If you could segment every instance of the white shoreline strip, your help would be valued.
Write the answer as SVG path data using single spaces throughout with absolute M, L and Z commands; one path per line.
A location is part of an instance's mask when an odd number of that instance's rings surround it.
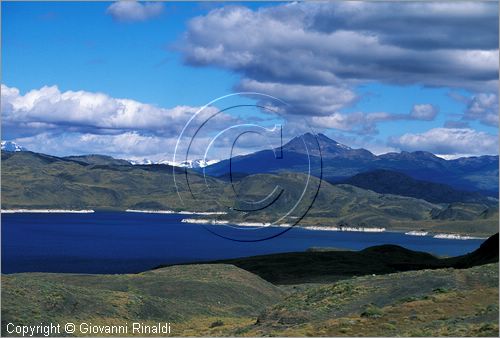
M 225 215 L 228 213 L 226 212 L 201 212 L 185 211 L 181 211 L 176 213 L 179 213 L 177 214 L 195 215 Z
M 440 239 L 449 239 L 462 240 L 481 239 L 487 239 L 483 237 L 476 237 L 464 235 L 450 234 L 437 234 L 433 236 L 433 238 Z
M 410 232 L 406 232 L 405 235 L 416 236 L 426 236 L 430 233 L 423 231 L 408 231 Z
M 127 212 L 138 213 L 146 213 L 163 214 L 174 214 L 175 212 L 176 211 L 166 210 L 143 210 L 129 209 L 124 210 Z
M 220 220 L 200 219 L 182 219 L 181 221 L 182 223 L 201 224 L 224 225 L 231 225 L 245 227 L 253 227 L 257 228 L 264 227 L 289 227 L 292 225 L 288 224 L 281 224 L 277 225 L 269 223 L 248 222 L 236 223 L 230 223 L 230 221 L 226 220 Z
M 94 213 L 95 211 L 90 209 L 84 210 L 74 210 L 54 209 L 14 209 L 6 210 L 2 209 L 0 213 Z
M 225 215 L 228 213 L 226 212 L 204 212 L 184 211 L 163 210 L 149 210 L 129 209 L 124 210 L 127 212 L 142 213 L 147 213 L 168 214 L 172 214 L 193 215 Z
M 385 228 L 375 227 L 371 228 L 367 227 L 330 227 L 310 226 L 304 226 L 306 227 L 301 227 L 308 230 L 325 231 L 337 231 L 358 232 L 385 232 L 386 230 Z
M 282 224 L 276 224 L 255 222 L 251 222 L 231 223 L 226 220 L 195 219 L 182 219 L 181 222 L 183 223 L 200 224 L 224 225 L 228 224 L 231 225 L 245 227 L 253 227 L 257 228 L 262 227 L 291 227 L 291 224 L 284 223 Z M 374 228 L 358 227 L 360 228 L 352 227 L 340 227 L 342 228 L 333 227 L 307 226 L 297 226 L 300 228 L 308 230 L 319 231 L 340 231 L 363 232 L 384 232 L 387 230 L 384 228 Z
M 339 231 L 362 232 L 386 232 L 385 228 L 350 227 L 331 227 L 309 226 L 297 226 L 300 228 L 316 231 Z M 6 214 L 15 213 L 94 213 L 95 211 L 91 209 L 76 210 L 56 209 L 2 209 L 1 212 Z M 223 215 L 228 214 L 225 212 L 200 212 L 182 211 L 178 212 L 170 210 L 145 210 L 127 209 L 126 212 L 145 213 L 170 214 L 181 214 L 204 215 Z M 182 223 L 202 224 L 223 225 L 230 224 L 230 222 L 226 220 L 192 219 L 181 219 Z M 468 240 L 477 239 L 483 240 L 487 238 L 483 237 L 477 237 L 465 235 L 449 234 L 436 234 L 432 238 L 441 239 Z M 289 224 L 283 224 L 275 225 L 270 223 L 248 222 L 234 223 L 233 225 L 247 227 L 287 227 L 292 226 Z M 416 236 L 426 236 L 430 233 L 423 231 L 410 231 L 405 233 L 405 235 Z
M 199 219 L 182 219 L 181 221 L 182 223 L 199 224 L 205 224 L 220 225 L 229 224 L 229 221 L 217 220 Z

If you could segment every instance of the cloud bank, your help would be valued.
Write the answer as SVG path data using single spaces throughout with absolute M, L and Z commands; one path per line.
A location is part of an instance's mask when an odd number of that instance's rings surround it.
M 114 98 L 102 93 L 82 91 L 71 91 L 61 92 L 57 86 L 45 86 L 39 89 L 32 90 L 23 95 L 15 88 L 2 85 L 2 115 L 4 124 L 13 128 L 33 128 L 32 133 L 38 133 L 37 126 L 47 129 L 63 129 L 75 131 L 85 131 L 100 134 L 112 134 L 128 130 L 138 130 L 163 135 L 173 135 L 179 132 L 186 122 L 200 107 L 178 106 L 167 109 L 129 99 Z
M 462 88 L 476 93 L 476 98 L 464 117 L 470 119 L 477 119 L 490 125 L 495 123 L 494 115 L 478 110 L 490 110 L 485 99 L 496 94 L 498 87 L 498 4 L 493 2 L 430 3 L 374 2 L 305 2 L 265 7 L 254 10 L 241 6 L 224 6 L 189 21 L 188 28 L 178 46 L 186 64 L 196 66 L 215 66 L 238 73 L 243 77 L 235 89 L 266 92 L 290 102 L 292 107 L 287 113 L 306 116 L 327 116 L 330 121 L 359 119 L 360 113 L 353 117 L 344 116 L 340 111 L 360 100 L 355 90 L 357 85 L 372 82 L 400 85 L 414 84 L 431 87 Z M 415 106 L 410 116 L 419 120 L 433 120 L 438 112 L 433 106 Z M 375 120 L 380 117 L 364 115 L 363 119 Z
M 433 153 L 443 155 L 459 155 L 482 154 L 498 154 L 498 137 L 485 132 L 476 131 L 472 129 L 465 128 L 461 129 L 453 128 L 435 128 L 422 133 L 408 133 L 401 136 L 391 138 L 390 145 L 402 150 L 411 151 L 415 151 L 424 149 Z
M 245 7 L 225 6 L 190 21 L 181 48 L 186 63 L 193 65 L 215 65 L 239 72 L 247 79 L 268 83 L 323 85 L 335 86 L 346 81 L 350 83 L 373 80 L 399 84 L 419 83 L 430 86 L 442 86 L 479 89 L 495 89 L 498 82 L 498 5 L 494 3 L 420 3 L 321 2 L 317 3 L 295 3 L 251 10 Z

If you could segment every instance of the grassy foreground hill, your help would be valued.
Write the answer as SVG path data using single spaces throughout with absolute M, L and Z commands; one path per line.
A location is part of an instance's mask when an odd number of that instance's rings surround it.
M 265 336 L 269 335 L 286 336 L 499 336 L 498 317 L 499 313 L 498 292 L 498 263 L 462 270 L 448 269 L 413 271 L 377 276 L 358 277 L 328 285 L 310 286 L 293 293 L 280 302 L 265 310 L 258 318 L 255 324 L 240 328 L 237 332 L 250 336 Z
M 6 336 L 6 325 L 10 322 L 19 325 L 35 325 L 41 322 L 65 323 L 70 322 L 76 323 L 89 322 L 99 325 L 121 325 L 127 322 L 140 321 L 150 323 L 161 321 L 172 323 L 172 334 L 177 335 L 197 335 L 211 332 L 211 326 L 217 327 L 217 321 L 223 321 L 226 325 L 232 322 L 240 324 L 254 320 L 260 311 L 282 299 L 285 294 L 283 290 L 246 271 L 230 265 L 209 265 L 176 266 L 137 274 L 123 275 L 90 275 L 72 274 L 26 273 L 2 276 L 2 336 Z
M 41 322 L 64 323 L 69 321 L 76 324 L 89 323 L 96 325 L 122 325 L 133 322 L 152 324 L 159 322 L 171 322 L 172 335 L 179 336 L 433 336 L 498 336 L 498 262 L 465 269 L 447 269 L 412 271 L 381 275 L 369 275 L 328 283 L 299 284 L 290 286 L 273 285 L 248 272 L 230 265 L 220 264 L 175 266 L 133 275 L 91 275 L 27 273 L 2 276 L 2 336 L 7 336 L 6 326 L 9 322 L 26 325 L 36 325 Z

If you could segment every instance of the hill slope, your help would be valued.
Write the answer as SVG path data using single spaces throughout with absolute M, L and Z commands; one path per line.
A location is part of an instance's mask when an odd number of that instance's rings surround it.
M 171 322 L 173 336 L 340 336 L 344 335 L 371 336 L 498 336 L 498 264 L 489 264 L 467 269 L 447 269 L 412 271 L 376 276 L 369 275 L 327 284 L 305 284 L 279 288 L 250 273 L 229 265 L 176 266 L 134 275 L 86 275 L 38 273 L 2 275 L 2 335 L 6 335 L 6 324 L 12 321 L 20 325 L 37 325 L 41 322 L 64 323 L 69 321 L 78 325 L 83 322 L 99 325 L 121 325 L 139 322 L 150 325 L 160 322 Z
M 93 154 L 89 154 L 91 155 L 71 156 L 64 157 L 64 159 L 72 160 L 74 161 L 92 165 L 125 165 L 129 166 L 132 164 L 128 161 L 120 159 L 116 159 L 110 156 L 101 155 Z
M 29 152 L 2 152 L 2 209 L 26 208 L 31 209 L 112 209 L 116 210 L 135 209 L 209 211 L 207 210 L 228 211 L 228 215 L 220 217 L 230 221 L 271 222 L 286 214 L 297 201 L 299 202 L 293 211 L 279 223 L 292 223 L 305 212 L 312 202 L 312 208 L 300 225 L 309 226 L 336 226 L 341 225 L 371 227 L 383 227 L 396 230 L 412 230 L 425 229 L 437 232 L 450 232 L 474 234 L 483 236 L 495 233 L 498 226 L 498 208 L 480 204 L 462 203 L 446 205 L 440 205 L 409 197 L 382 194 L 345 184 L 333 185 L 314 177 L 296 173 L 264 174 L 252 175 L 231 184 L 209 177 L 204 178 L 191 170 L 187 170 L 190 186 L 184 179 L 185 169 L 162 165 L 134 165 L 103 163 L 102 158 L 93 156 L 87 162 L 100 161 L 96 164 Z M 275 187 L 282 190 L 281 195 L 268 207 L 252 212 L 234 211 L 230 209 L 246 210 L 248 203 L 242 201 L 258 201 L 270 194 Z M 183 201 L 181 202 L 174 185 L 173 169 L 179 174 L 178 187 Z M 319 194 L 314 197 L 320 184 Z
M 294 210 L 282 223 L 294 223 L 294 218 L 301 215 L 314 199 L 313 206 L 299 225 L 306 226 L 324 227 L 339 226 L 364 227 L 382 227 L 395 230 L 424 230 L 436 232 L 474 233 L 489 236 L 497 232 L 498 224 L 498 206 L 488 206 L 483 204 L 457 203 L 443 205 L 430 203 L 422 199 L 379 193 L 344 184 L 333 185 L 327 182 L 322 181 L 317 197 L 315 193 L 319 180 L 313 177 L 309 177 L 309 184 L 303 195 L 303 188 L 307 179 L 306 175 L 291 173 L 282 173 L 278 175 L 270 174 L 263 174 L 247 176 L 236 183 L 234 187 L 243 199 L 258 200 L 263 198 L 272 191 L 275 186 L 283 189 L 283 193 L 278 200 L 269 207 L 252 213 L 238 214 L 242 221 L 272 221 L 277 219 L 273 215 L 282 215 L 290 209 L 291 201 L 301 201 Z M 227 196 L 231 196 L 230 191 L 226 189 Z
M 171 322 L 173 335 L 189 334 L 189 327 L 201 328 L 206 332 L 210 332 L 210 325 L 221 318 L 227 321 L 244 322 L 246 317 L 254 317 L 267 306 L 277 302 L 284 296 L 284 292 L 255 275 L 230 265 L 195 265 L 191 266 L 176 266 L 134 275 L 89 275 L 67 274 L 27 273 L 2 276 L 2 332 L 5 333 L 6 323 L 13 322 L 17 325 L 46 323 L 85 322 L 106 325 L 137 321 L 154 322 Z
M 261 314 L 255 324 L 237 330 L 251 336 L 396 336 L 498 336 L 498 263 L 463 270 L 447 269 L 414 271 L 378 276 L 358 277 L 333 284 L 307 287 L 293 293 Z
M 205 210 L 217 205 L 198 201 L 195 206 L 189 204 L 190 199 L 186 198 L 186 205 L 182 205 L 177 194 L 173 179 L 173 169 L 177 170 L 179 175 L 184 174 L 184 169 L 176 168 L 166 165 L 133 165 L 124 163 L 120 160 L 95 155 L 83 157 L 60 158 L 52 156 L 30 152 L 2 152 L 2 208 L 7 209 L 23 208 L 88 209 L 119 209 L 124 210 L 128 208 L 161 209 L 168 209 L 193 208 L 190 210 Z M 205 183 L 202 177 L 190 173 L 190 177 L 198 179 L 190 182 L 194 191 L 206 191 Z M 206 178 L 213 190 L 223 189 L 223 184 L 214 179 Z M 178 185 L 183 196 L 189 195 L 189 191 L 185 181 L 179 180 Z M 219 196 L 224 196 L 221 192 Z
M 432 203 L 442 203 L 463 202 L 491 204 L 491 205 L 498 204 L 498 200 L 492 198 L 488 198 L 476 192 L 463 191 L 457 190 L 448 185 L 414 179 L 406 174 L 393 171 L 381 169 L 358 174 L 342 182 L 342 183 L 352 185 L 384 194 L 393 194 L 423 199 Z
M 433 269 L 449 267 L 466 268 L 490 263 L 499 262 L 499 238 L 498 233 L 488 239 L 475 251 L 466 255 L 441 259 L 427 253 L 412 251 L 396 245 L 385 245 L 370 247 L 360 251 L 312 251 L 275 254 L 224 260 L 213 263 L 231 264 L 258 275 L 267 281 L 277 284 L 324 283 L 357 276 L 375 274 L 384 274 L 412 270 Z

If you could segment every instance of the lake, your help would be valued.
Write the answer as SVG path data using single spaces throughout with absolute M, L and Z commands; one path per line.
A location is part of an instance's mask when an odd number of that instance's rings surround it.
M 296 227 L 280 236 L 269 240 L 257 242 L 236 242 L 219 237 L 208 231 L 203 225 L 196 224 L 180 223 L 183 218 L 194 218 L 190 215 L 133 213 L 117 212 L 97 212 L 86 214 L 27 213 L 2 214 L 2 273 L 29 272 L 121 273 L 132 273 L 147 270 L 162 264 L 170 264 L 250 256 L 255 255 L 306 250 L 311 247 L 332 247 L 359 250 L 370 246 L 384 244 L 395 244 L 414 250 L 423 251 L 438 255 L 454 256 L 464 254 L 478 248 L 483 240 L 462 240 L 436 239 L 429 236 L 410 236 L 394 232 L 373 233 L 304 230 Z M 251 238 L 252 231 L 236 229 L 227 229 L 229 235 L 233 233 Z M 263 228 L 257 231 L 275 231 L 276 229 Z

